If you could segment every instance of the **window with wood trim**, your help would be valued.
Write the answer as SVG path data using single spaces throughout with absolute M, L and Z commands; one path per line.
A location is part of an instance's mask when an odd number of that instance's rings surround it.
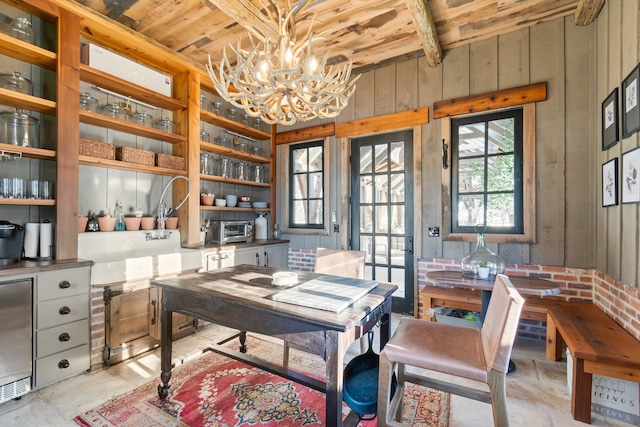
M 324 185 L 325 179 L 324 140 L 291 145 L 289 149 L 289 216 L 288 227 L 292 229 L 325 229 L 325 196 Z
M 523 155 L 524 141 L 523 108 L 516 108 L 503 111 L 451 119 L 451 147 L 452 151 L 451 184 L 451 233 L 475 233 L 477 224 L 485 225 L 485 234 L 523 234 L 525 230 L 524 222 Z

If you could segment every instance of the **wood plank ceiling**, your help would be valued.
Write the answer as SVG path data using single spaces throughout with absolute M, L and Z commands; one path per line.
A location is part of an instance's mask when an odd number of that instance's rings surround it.
M 391 61 L 425 54 L 430 65 L 436 66 L 449 49 L 568 15 L 574 14 L 576 25 L 589 25 L 597 16 L 605 0 L 351 0 L 315 0 L 300 14 L 296 27 L 298 34 L 305 35 L 314 16 L 313 31 L 324 36 L 313 49 L 318 58 L 329 50 L 331 56 L 330 63 L 342 63 L 352 60 L 355 69 L 364 69 Z M 79 0 L 86 6 L 201 64 L 205 63 L 210 53 L 213 62 L 219 62 L 224 47 L 242 40 L 245 47 L 249 46 L 245 26 L 259 26 L 260 0 Z

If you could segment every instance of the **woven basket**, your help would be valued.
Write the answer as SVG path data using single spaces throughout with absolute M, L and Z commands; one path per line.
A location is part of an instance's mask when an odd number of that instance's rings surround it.
M 94 157 L 113 160 L 115 157 L 115 147 L 111 144 L 103 142 L 88 139 L 84 138 L 80 138 L 80 142 L 79 153 L 81 155 Z
M 185 170 L 185 162 L 184 158 L 165 154 L 157 153 L 156 156 L 156 166 L 160 167 L 173 169 L 178 170 Z
M 121 161 L 149 166 L 155 166 L 155 156 L 153 152 L 144 150 L 131 148 L 127 147 L 116 147 L 116 159 Z

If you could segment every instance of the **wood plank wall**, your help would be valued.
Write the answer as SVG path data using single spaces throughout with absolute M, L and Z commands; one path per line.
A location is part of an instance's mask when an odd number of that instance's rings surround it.
M 424 57 L 397 63 L 367 72 L 358 81 L 356 94 L 336 121 L 342 122 L 431 105 L 437 101 L 544 81 L 548 82 L 548 100 L 536 105 L 537 209 L 537 243 L 532 245 L 512 244 L 490 246 L 510 262 L 577 267 L 593 267 L 595 263 L 596 231 L 596 211 L 600 205 L 599 178 L 600 162 L 593 161 L 600 151 L 598 125 L 601 99 L 610 91 L 598 88 L 596 93 L 596 26 L 577 27 L 570 16 L 464 46 L 445 52 L 443 63 L 435 68 L 428 67 Z M 422 243 L 416 257 L 461 258 L 473 248 L 471 243 L 451 242 L 427 236 L 427 226 L 442 226 L 444 213 L 441 207 L 449 195 L 443 194 L 441 160 L 442 120 L 432 120 L 421 128 L 421 189 L 415 189 L 421 203 L 415 207 L 422 210 L 422 224 L 416 224 L 416 238 Z M 333 140 L 331 152 L 331 186 L 329 194 L 329 209 L 337 212 L 339 218 L 348 214 L 341 205 L 339 182 L 347 178 L 348 171 L 341 167 L 339 141 Z M 304 236 L 286 235 L 291 241 L 290 248 L 342 247 L 341 237 L 333 233 L 329 236 Z M 302 127 L 323 123 L 316 121 L 295 126 Z
M 621 169 L 622 154 L 640 145 L 640 133 L 636 133 L 628 138 L 623 139 L 607 151 L 601 151 L 601 124 L 598 116 L 595 121 L 595 132 L 598 142 L 595 148 L 596 157 L 593 175 L 598 183 L 595 210 L 596 214 L 594 231 L 595 235 L 596 267 L 614 278 L 637 288 L 639 279 L 640 254 L 639 245 L 640 237 L 639 204 L 620 204 L 616 207 L 601 208 L 602 192 L 600 184 L 601 176 L 601 164 L 617 157 Z M 594 71 L 597 77 L 596 104 L 599 105 L 614 88 L 622 89 L 622 81 L 640 61 L 640 15 L 637 2 L 626 2 L 606 2 L 595 24 L 597 29 L 594 50 L 598 51 Z M 624 177 L 623 172 L 618 178 Z

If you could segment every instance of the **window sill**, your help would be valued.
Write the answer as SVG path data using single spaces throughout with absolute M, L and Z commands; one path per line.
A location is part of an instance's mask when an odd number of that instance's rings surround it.
M 534 237 L 526 234 L 485 234 L 485 243 L 512 244 L 532 244 L 536 243 Z M 444 239 L 445 241 L 462 242 L 476 242 L 477 238 L 476 233 L 449 233 Z

